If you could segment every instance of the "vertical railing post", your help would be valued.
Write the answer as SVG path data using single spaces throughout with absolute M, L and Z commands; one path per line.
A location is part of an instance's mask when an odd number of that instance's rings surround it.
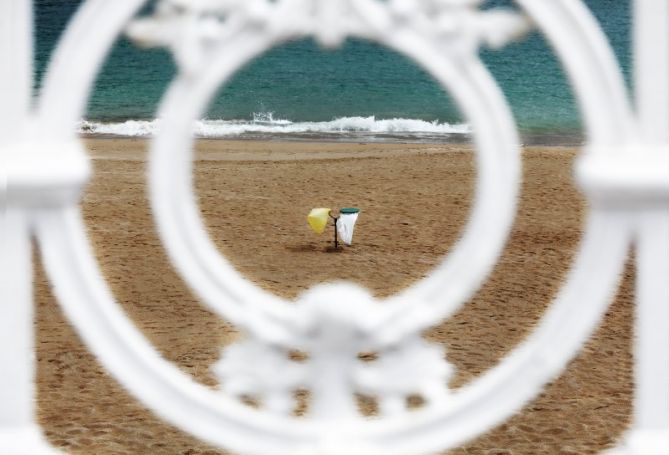
M 8 175 L 10 155 L 24 137 L 30 108 L 32 72 L 31 0 L 5 0 L 0 3 L 0 91 L 2 98 L 0 105 L 0 171 L 2 175 L 2 212 L 0 216 L 1 267 L 0 272 L 0 369 L 0 429 L 5 428 L 21 427 L 31 423 L 33 411 L 33 361 L 32 274 L 30 260 L 30 243 L 27 232 L 25 213 L 11 204 L 10 197 L 12 181 Z
M 637 455 L 669 454 L 669 203 L 661 198 L 639 208 L 636 257 L 637 263 L 637 319 L 635 341 L 636 372 L 635 403 L 634 423 L 629 443 L 631 452 Z M 656 154 L 669 153 L 669 0 L 634 0 L 634 40 L 636 104 L 639 129 L 639 154 Z
M 0 248 L 2 252 L 0 292 L 0 363 L 2 371 L 0 378 L 0 432 L 31 426 L 33 421 L 34 395 L 33 390 L 34 374 L 32 282 L 32 270 L 30 260 L 30 242 L 25 215 L 17 210 L 10 208 L 4 211 L 0 220 Z
M 34 326 L 32 290 L 33 281 L 29 219 L 29 212 L 12 202 L 12 159 L 29 136 L 33 76 L 32 71 L 32 0 L 1 0 L 0 5 L 0 128 L 0 454 L 36 454 L 55 453 L 43 441 L 39 428 L 35 422 L 34 363 Z
M 30 0 L 4 0 L 0 5 L 0 92 L 2 96 L 0 107 L 0 146 L 19 140 L 23 134 L 31 103 L 32 77 L 32 9 Z
M 651 145 L 665 146 L 669 144 L 669 0 L 635 0 L 634 25 L 635 84 L 637 113 L 640 126 L 641 140 Z

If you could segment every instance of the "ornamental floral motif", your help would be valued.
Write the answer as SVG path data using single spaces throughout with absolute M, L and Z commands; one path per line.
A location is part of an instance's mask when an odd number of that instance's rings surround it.
M 288 39 L 294 36 L 314 36 L 324 47 L 337 47 L 347 36 L 369 36 L 370 29 L 379 37 L 409 29 L 443 45 L 445 53 L 474 55 L 480 46 L 485 45 L 496 48 L 502 47 L 512 40 L 522 37 L 530 28 L 528 19 L 519 13 L 509 9 L 479 10 L 481 0 L 328 0 L 162 0 L 157 5 L 153 15 L 135 20 L 128 28 L 128 35 L 142 46 L 166 47 L 171 50 L 182 72 L 188 74 L 196 73 L 207 58 L 207 54 L 216 44 L 225 42 L 245 30 L 276 35 L 277 39 Z
M 296 319 L 301 321 L 301 329 L 295 328 L 294 346 L 279 346 L 266 341 L 251 338 L 225 348 L 220 361 L 213 367 L 223 391 L 238 397 L 249 397 L 257 401 L 268 411 L 285 415 L 291 414 L 295 407 L 294 393 L 299 390 L 307 390 L 311 393 L 310 415 L 317 419 L 338 419 L 358 415 L 355 395 L 371 396 L 377 400 L 379 415 L 393 415 L 407 411 L 407 399 L 414 396 L 420 397 L 427 405 L 442 404 L 449 396 L 447 385 L 453 367 L 445 361 L 442 347 L 425 341 L 418 333 L 388 344 L 378 339 L 375 328 L 383 313 L 382 308 L 365 292 L 353 286 L 346 286 L 338 301 L 332 301 L 329 292 L 321 287 L 308 293 L 296 307 Z
M 240 398 L 249 398 L 254 400 L 270 411 L 281 414 L 290 414 L 295 406 L 292 397 L 294 392 L 305 387 L 307 380 L 307 370 L 306 366 L 290 359 L 290 353 L 280 347 L 264 344 L 255 340 L 246 340 L 227 347 L 223 352 L 223 357 L 214 367 L 214 373 L 220 378 L 222 390 L 228 394 Z

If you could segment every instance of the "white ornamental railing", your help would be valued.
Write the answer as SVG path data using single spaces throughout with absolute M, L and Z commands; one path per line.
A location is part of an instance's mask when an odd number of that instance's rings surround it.
M 34 416 L 31 237 L 35 238 L 61 306 L 92 353 L 135 397 L 160 416 L 208 443 L 243 454 L 427 454 L 461 444 L 511 416 L 543 389 L 578 352 L 607 308 L 631 246 L 637 258 L 636 406 L 633 427 L 617 454 L 669 454 L 669 0 L 635 1 L 636 109 L 629 107 L 621 72 L 599 27 L 580 0 L 517 0 L 520 12 L 481 10 L 479 0 L 162 0 L 151 17 L 133 19 L 145 0 L 88 0 L 74 18 L 53 57 L 40 98 L 32 97 L 31 3 L 27 0 L 0 1 L 0 195 L 2 202 L 0 296 L 0 454 L 53 453 L 42 437 Z M 474 206 L 465 233 L 445 261 L 426 280 L 380 303 L 364 290 L 348 284 L 319 285 L 292 304 L 259 289 L 238 274 L 207 237 L 193 193 L 191 120 L 199 118 L 215 91 L 251 59 L 284 41 L 313 36 L 325 47 L 336 47 L 348 36 L 374 41 L 402 53 L 429 72 L 448 90 L 473 128 L 479 174 Z M 481 46 L 500 47 L 536 26 L 554 47 L 578 96 L 588 139 L 575 174 L 591 206 L 581 247 L 567 281 L 534 333 L 493 369 L 462 389 L 450 390 L 446 386 L 451 370 L 440 347 L 426 342 L 419 334 L 452 314 L 480 287 L 501 253 L 515 214 L 520 175 L 519 140 L 504 96 L 477 55 Z M 138 44 L 169 47 L 180 70 L 162 101 L 159 114 L 164 124 L 151 146 L 150 167 L 151 200 L 159 233 L 173 263 L 205 305 L 246 332 L 246 340 L 225 348 L 215 368 L 225 394 L 200 385 L 162 358 L 116 304 L 90 251 L 78 206 L 80 191 L 91 174 L 85 152 L 73 126 L 82 117 L 92 83 L 115 38 L 126 31 Z M 353 397 L 359 392 L 379 398 L 380 418 L 366 421 L 356 410 Z M 310 413 L 298 420 L 291 416 L 293 391 L 298 388 L 311 391 Z M 407 395 L 420 395 L 427 405 L 409 414 L 404 404 Z M 240 395 L 253 395 L 263 403 L 257 410 L 239 403 Z M 361 351 L 376 351 L 378 361 L 365 365 L 357 359 Z M 287 354 L 296 349 L 308 353 L 305 362 L 292 362 Z

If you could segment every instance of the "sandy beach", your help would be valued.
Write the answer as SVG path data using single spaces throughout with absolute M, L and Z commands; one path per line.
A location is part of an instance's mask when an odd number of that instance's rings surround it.
M 473 154 L 468 145 L 384 144 L 224 141 L 199 141 L 195 167 L 196 184 L 202 213 L 215 244 L 239 271 L 263 288 L 290 299 L 319 282 L 347 279 L 365 286 L 378 296 L 390 296 L 430 273 L 456 241 L 466 223 L 476 176 Z M 214 387 L 217 383 L 209 368 L 219 357 L 221 348 L 239 336 L 235 328 L 204 309 L 171 266 L 158 239 L 146 195 L 146 141 L 124 139 L 88 139 L 87 144 L 94 163 L 94 177 L 83 198 L 83 215 L 101 267 L 120 305 L 162 354 L 202 383 Z M 562 284 L 580 240 L 586 207 L 571 179 L 575 148 L 537 147 L 523 150 L 524 180 L 518 215 L 505 251 L 491 276 L 470 302 L 451 319 L 435 327 L 425 336 L 444 345 L 448 359 L 457 369 L 450 387 L 459 388 L 494 365 L 532 330 Z M 121 388 L 100 366 L 66 322 L 51 293 L 38 260 L 37 281 L 37 376 L 39 419 L 52 445 L 76 454 L 223 454 L 156 418 Z M 629 267 L 617 298 L 597 332 L 568 369 L 518 415 L 486 434 L 449 454 L 591 454 L 612 446 L 630 422 L 632 394 L 631 345 L 632 335 L 632 275 Z M 318 236 L 309 230 L 304 217 L 312 207 L 357 207 L 362 209 L 352 247 L 338 253 L 328 253 L 330 235 Z

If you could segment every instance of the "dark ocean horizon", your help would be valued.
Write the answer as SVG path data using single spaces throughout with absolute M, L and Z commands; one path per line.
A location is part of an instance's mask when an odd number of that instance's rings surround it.
M 210 106 L 205 118 L 198 121 L 194 129 L 199 136 L 246 139 L 410 141 L 417 142 L 467 141 L 470 129 L 452 100 L 430 76 L 405 57 L 375 44 L 358 40 L 349 40 L 336 51 L 323 51 L 313 40 L 302 40 L 275 48 L 245 67 L 220 92 Z M 524 40 L 498 51 L 484 50 L 481 57 L 502 88 L 511 106 L 525 143 L 576 144 L 581 142 L 582 132 L 580 116 L 562 69 L 542 36 L 535 31 Z M 81 133 L 133 137 L 151 135 L 160 124 L 155 118 L 159 103 L 175 73 L 172 58 L 166 51 L 139 49 L 122 37 L 116 44 L 100 74 L 80 128 Z M 36 83 L 38 88 L 51 54 L 64 28 L 80 4 L 81 0 L 36 0 Z M 586 0 L 585 2 L 600 22 L 610 41 L 627 79 L 630 84 L 630 6 L 628 1 L 612 0 Z M 514 6 L 510 0 L 488 1 L 486 6 Z

